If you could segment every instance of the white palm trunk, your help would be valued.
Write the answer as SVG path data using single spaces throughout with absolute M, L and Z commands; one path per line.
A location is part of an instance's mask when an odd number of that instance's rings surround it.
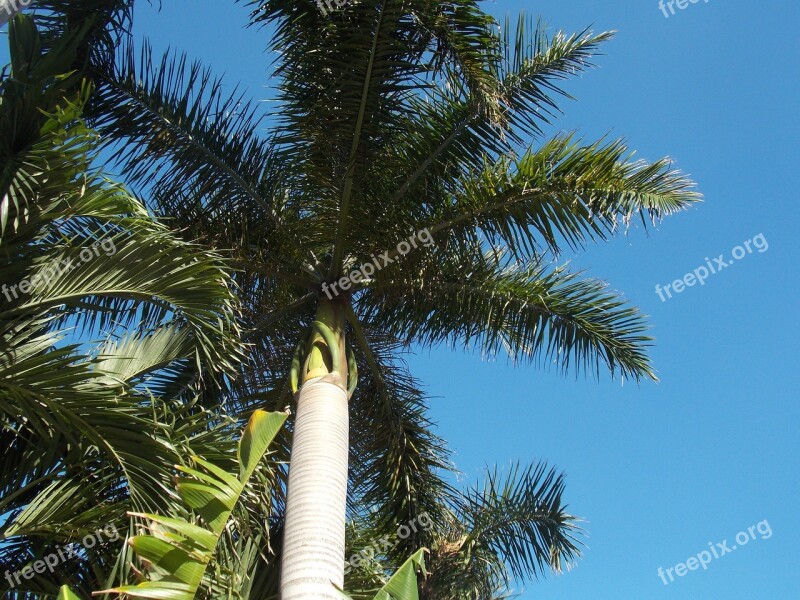
M 334 586 L 342 587 L 344 578 L 345 524 L 348 472 L 349 433 L 347 392 L 331 376 L 312 379 L 303 384 L 299 392 L 290 467 L 281 572 L 281 600 L 339 599 Z

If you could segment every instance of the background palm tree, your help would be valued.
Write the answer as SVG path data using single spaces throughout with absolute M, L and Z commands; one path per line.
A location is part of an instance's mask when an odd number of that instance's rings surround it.
M 451 500 L 449 520 L 436 527 L 426 518 L 410 527 L 397 528 L 401 536 L 416 527 L 424 529 L 430 527 L 435 537 L 425 558 L 426 574 L 420 581 L 420 599 L 425 600 L 449 600 L 498 599 L 511 597 L 514 583 L 538 577 L 550 569 L 558 571 L 568 566 L 579 554 L 581 532 L 575 518 L 566 513 L 563 499 L 564 477 L 543 464 L 524 468 L 517 465 L 504 475 L 495 470 L 489 473 L 484 483 Z M 382 540 L 375 539 L 369 517 L 349 525 L 348 534 L 352 547 L 362 549 L 360 553 L 348 556 L 348 593 L 356 600 L 368 600 L 385 579 L 387 570 L 399 566 L 381 552 Z
M 221 84 L 206 71 L 178 57 L 155 60 L 147 48 L 119 53 L 115 61 L 93 66 L 99 88 L 94 107 L 96 122 L 134 185 L 146 187 L 155 206 L 189 234 L 216 248 L 231 248 L 253 349 L 250 374 L 242 376 L 236 396 L 246 399 L 265 392 L 274 408 L 282 408 L 298 389 L 283 559 L 283 598 L 335 595 L 326 582 L 342 585 L 347 465 L 350 456 L 352 512 L 375 511 L 376 528 L 385 533 L 429 510 L 438 524 L 449 522 L 437 499 L 449 491 L 437 470 L 445 463 L 440 441 L 430 433 L 418 387 L 397 362 L 397 351 L 412 344 L 474 346 L 489 356 L 503 351 L 512 358 L 638 379 L 655 377 L 646 355 L 647 337 L 643 317 L 603 284 L 552 264 L 562 245 L 574 249 L 623 230 L 633 217 L 657 220 L 698 200 L 690 183 L 666 161 L 634 162 L 622 141 L 584 142 L 568 134 L 530 144 L 557 109 L 558 81 L 585 68 L 607 34 L 545 35 L 544 28 L 523 17 L 501 27 L 473 1 L 362 1 L 325 17 L 310 0 L 250 1 L 254 23 L 270 25 L 281 102 L 271 136 L 260 138 L 258 110 L 222 93 Z M 323 290 L 387 251 L 392 262 L 333 298 Z M 436 240 L 402 256 L 397 244 L 424 230 Z M 435 536 L 423 531 L 397 546 L 398 553 L 435 542 Z M 348 409 L 350 425 L 360 434 L 348 445 Z
M 0 316 L 0 565 L 4 598 L 53 597 L 61 578 L 86 593 L 131 574 L 130 555 L 123 543 L 129 528 L 126 510 L 162 510 L 176 504 L 171 480 L 175 464 L 184 462 L 190 451 L 231 462 L 233 418 L 199 403 L 200 390 L 221 385 L 242 358 L 237 304 L 224 263 L 218 255 L 180 240 L 150 215 L 142 203 L 122 187 L 108 180 L 96 166 L 97 136 L 80 118 L 91 89 L 79 73 L 72 73 L 87 28 L 64 35 L 48 30 L 41 36 L 28 18 L 19 17 L 10 25 L 11 69 L 0 76 Z M 122 538 L 116 543 L 107 539 L 60 567 L 58 578 L 47 572 L 21 578 L 12 576 L 54 550 L 107 526 L 116 527 Z

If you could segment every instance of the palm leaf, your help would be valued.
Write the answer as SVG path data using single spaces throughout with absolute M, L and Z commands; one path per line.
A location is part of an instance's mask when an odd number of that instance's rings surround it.
M 251 418 L 239 444 L 239 473 L 237 477 L 198 457 L 194 459 L 196 468 L 181 467 L 186 476 L 178 479 L 178 492 L 184 503 L 195 511 L 201 519 L 202 526 L 183 519 L 149 514 L 132 515 L 147 520 L 151 534 L 132 537 L 131 545 L 138 555 L 152 565 L 148 580 L 133 586 L 120 586 L 100 593 L 115 593 L 133 597 L 180 600 L 192 600 L 201 583 L 207 566 L 213 557 L 217 543 L 244 488 L 286 418 L 285 414 L 256 411 Z
M 425 570 L 425 549 L 420 549 L 407 559 L 405 563 L 393 574 L 382 588 L 378 591 L 372 600 L 419 600 L 418 591 L 417 571 L 420 571 L 423 577 L 427 574 Z M 348 600 L 352 600 L 350 596 L 342 592 L 341 593 L 342 598 Z
M 429 575 L 424 585 L 426 599 L 460 600 L 470 598 L 502 598 L 513 582 L 542 577 L 547 570 L 558 572 L 569 567 L 579 555 L 581 546 L 579 520 L 569 514 L 563 502 L 564 477 L 542 462 L 523 468 L 515 464 L 504 476 L 497 469 L 490 471 L 483 483 L 466 492 L 456 503 L 453 520 L 448 523 L 443 536 L 432 550 L 429 561 Z
M 634 308 L 627 306 L 619 295 L 607 290 L 603 282 L 580 278 L 580 273 L 570 273 L 563 267 L 552 269 L 540 262 L 520 265 L 503 259 L 501 254 L 493 252 L 483 253 L 474 248 L 470 252 L 430 262 L 426 270 L 403 275 L 384 273 L 361 299 L 359 307 L 367 319 L 390 324 L 391 333 L 409 344 L 413 341 L 430 347 L 443 342 L 466 347 L 474 343 L 488 357 L 504 352 L 513 360 L 539 361 L 566 370 L 572 367 L 597 374 L 601 365 L 625 378 L 655 377 L 643 348 L 652 340 L 645 335 L 647 327 L 641 314 Z

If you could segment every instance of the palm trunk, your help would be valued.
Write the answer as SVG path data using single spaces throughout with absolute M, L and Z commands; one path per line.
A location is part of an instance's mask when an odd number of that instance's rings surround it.
M 339 303 L 322 300 L 317 313 L 317 321 L 325 324 L 334 335 L 336 347 L 332 353 L 322 335 L 315 334 L 302 371 L 302 386 L 297 396 L 297 410 L 289 471 L 288 492 L 281 564 L 281 600 L 338 599 L 335 586 L 341 588 L 344 580 L 345 520 L 348 476 L 349 430 L 346 362 L 344 358 L 344 313 Z

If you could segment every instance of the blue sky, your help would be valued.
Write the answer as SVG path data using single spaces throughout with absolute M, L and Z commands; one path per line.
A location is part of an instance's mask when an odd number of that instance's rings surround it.
M 522 599 L 796 599 L 800 588 L 794 574 L 800 519 L 793 503 L 800 494 L 798 479 L 800 412 L 794 378 L 798 353 L 798 243 L 798 119 L 799 5 L 790 2 L 700 1 L 665 17 L 656 0 L 570 1 L 541 0 L 532 5 L 512 0 L 484 4 L 496 17 L 534 10 L 555 28 L 620 31 L 597 60 L 599 67 L 568 85 L 578 101 L 564 103 L 565 114 L 554 130 L 580 130 L 588 140 L 607 135 L 625 137 L 644 159 L 670 156 L 698 182 L 706 202 L 644 233 L 642 229 L 564 259 L 609 283 L 650 316 L 657 343 L 652 353 L 661 383 L 621 384 L 603 376 L 599 381 L 485 360 L 473 352 L 438 349 L 409 359 L 414 373 L 427 385 L 440 434 L 450 442 L 465 483 L 477 480 L 485 466 L 544 458 L 567 473 L 567 496 L 572 512 L 587 519 L 587 552 L 571 573 L 526 586 Z M 141 3 L 135 33 L 149 36 L 158 50 L 170 45 L 204 61 L 231 83 L 241 82 L 255 99 L 270 99 L 266 31 L 243 30 L 247 10 L 226 0 L 164 0 L 160 14 Z M 662 301 L 655 292 L 723 253 L 728 261 L 734 248 L 761 233 L 769 249 L 755 250 L 708 279 Z M 726 540 L 738 549 L 664 586 L 657 573 Z M 767 519 L 773 535 L 738 548 L 736 534 Z

